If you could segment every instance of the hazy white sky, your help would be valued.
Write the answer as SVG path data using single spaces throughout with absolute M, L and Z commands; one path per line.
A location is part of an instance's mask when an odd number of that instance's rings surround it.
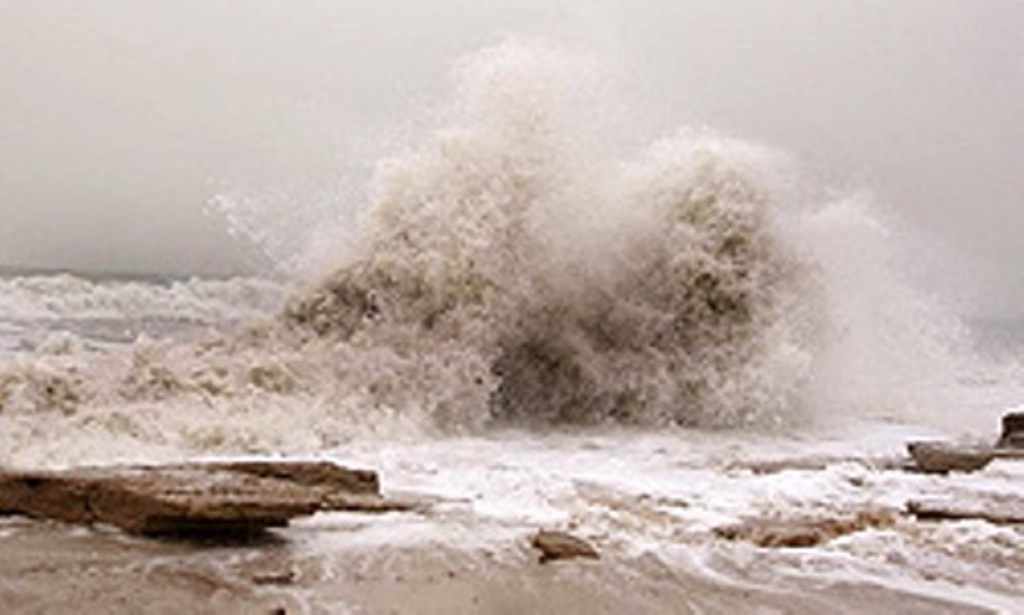
M 443 97 L 447 67 L 456 58 L 515 32 L 587 43 L 615 65 L 644 108 L 651 132 L 696 122 L 788 150 L 840 187 L 868 189 L 916 230 L 948 244 L 974 266 L 951 271 L 943 283 L 979 292 L 975 311 L 1024 313 L 1024 244 L 1017 239 L 1024 221 L 1024 3 L 1017 0 L 496 0 L 349 0 L 171 0 L 0 0 L 0 263 L 61 267 L 209 272 L 244 268 L 247 251 L 225 239 L 222 222 L 202 214 L 206 202 L 223 184 L 294 194 L 294 198 L 329 198 L 341 177 L 360 177 L 381 147 L 375 140 L 389 128 Z

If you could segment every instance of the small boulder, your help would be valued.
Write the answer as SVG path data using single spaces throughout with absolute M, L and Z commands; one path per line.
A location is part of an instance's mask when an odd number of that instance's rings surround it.
M 970 472 L 982 469 L 990 463 L 996 456 L 992 448 L 973 446 L 962 446 L 940 441 L 916 441 L 907 444 L 907 449 L 914 461 L 916 469 L 926 473 L 947 473 L 951 471 Z
M 541 530 L 531 538 L 531 546 L 541 552 L 539 561 L 543 564 L 551 561 L 576 558 L 595 559 L 601 558 L 598 552 L 589 542 L 565 532 L 550 530 Z

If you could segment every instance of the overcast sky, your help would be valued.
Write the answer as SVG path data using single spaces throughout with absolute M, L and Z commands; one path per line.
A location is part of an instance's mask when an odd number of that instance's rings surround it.
M 203 214 L 207 200 L 226 185 L 283 200 L 346 198 L 339 184 L 364 176 L 373 156 L 384 151 L 378 137 L 446 94 L 446 70 L 455 58 L 515 33 L 586 43 L 614 65 L 641 104 L 652 132 L 684 124 L 702 124 L 794 152 L 802 162 L 841 188 L 867 190 L 915 231 L 961 255 L 936 282 L 973 295 L 973 311 L 1024 315 L 1024 209 L 1024 2 L 1016 0 L 572 0 L 437 0 L 430 2 L 366 0 L 173 0 L 0 0 L 0 264 L 181 272 L 227 272 L 253 265 L 249 251 L 225 238 L 224 222 Z

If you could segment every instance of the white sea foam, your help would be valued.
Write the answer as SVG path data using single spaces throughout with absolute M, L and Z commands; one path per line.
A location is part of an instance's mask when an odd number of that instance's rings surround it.
M 218 323 L 227 321 L 256 318 L 278 309 L 286 290 L 282 284 L 256 278 L 236 278 L 221 280 L 190 279 L 160 283 L 108 281 L 94 281 L 68 274 L 20 276 L 0 279 L 0 314 L 4 321 L 49 321 L 65 319 L 177 319 Z
M 31 455 L 35 421 L 56 410 L 88 450 L 86 433 L 123 426 L 118 441 L 190 451 L 306 450 L 373 433 L 475 432 L 495 424 L 622 423 L 645 426 L 770 427 L 837 416 L 880 415 L 950 421 L 937 411 L 976 363 L 954 318 L 901 281 L 892 244 L 898 240 L 862 198 L 816 200 L 807 196 L 793 162 L 775 151 L 703 130 L 681 130 L 631 157 L 604 143 L 615 115 L 605 107 L 610 85 L 587 57 L 532 43 L 510 42 L 472 56 L 456 67 L 456 102 L 439 115 L 440 127 L 378 166 L 362 233 L 330 276 L 293 295 L 280 316 L 242 331 L 185 343 L 143 337 L 122 351 L 100 352 L 65 337 L 36 339 L 37 353 L 20 356 L 0 369 L 0 418 L 17 417 L 18 426 L 5 431 L 7 456 Z M 0 288 L 7 321 L 176 319 L 217 325 L 265 315 L 281 303 L 282 285 L 257 280 L 193 281 L 164 285 L 91 282 L 70 276 L 7 279 Z M 280 415 L 303 417 L 282 431 Z M 987 426 L 997 407 L 979 417 Z
M 76 348 L 117 346 L 142 338 L 191 339 L 217 331 L 226 331 L 277 312 L 288 293 L 288 285 L 278 281 L 256 278 L 236 278 L 220 280 L 195 279 L 159 282 L 103 280 L 95 281 L 68 274 L 54 275 L 25 275 L 0 279 L 0 355 L 69 353 Z

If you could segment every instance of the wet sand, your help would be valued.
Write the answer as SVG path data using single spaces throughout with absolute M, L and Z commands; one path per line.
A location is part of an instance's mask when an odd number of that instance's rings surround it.
M 204 614 L 449 613 L 511 614 L 516 613 L 916 613 L 983 613 L 989 611 L 869 584 L 845 582 L 782 583 L 774 588 L 670 568 L 652 555 L 603 552 L 601 561 L 568 561 L 539 564 L 525 537 L 502 550 L 432 546 L 398 546 L 368 549 L 356 544 L 346 550 L 344 537 L 333 536 L 327 547 L 311 550 L 295 539 L 301 528 L 282 530 L 252 544 L 189 543 L 128 537 L 112 529 L 71 528 L 62 524 L 10 519 L 0 529 L 0 613 Z

